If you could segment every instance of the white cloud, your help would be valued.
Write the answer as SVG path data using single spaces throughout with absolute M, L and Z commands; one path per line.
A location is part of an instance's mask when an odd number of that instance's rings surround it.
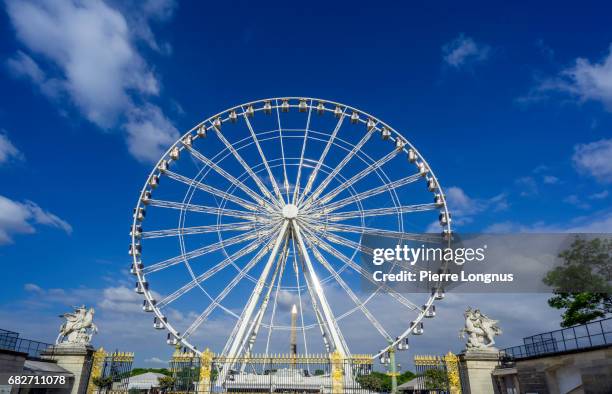
M 15 303 L 0 305 L 0 321 L 6 324 L 5 328 L 20 332 L 22 337 L 47 342 L 55 341 L 61 321 L 58 315 L 71 311 L 74 305 L 84 305 L 94 307 L 96 311 L 94 321 L 99 328 L 99 333 L 92 338 L 94 346 L 136 352 L 136 365 L 148 359 L 169 357 L 173 349 L 167 346 L 165 340 L 165 333 L 152 328 L 152 315 L 142 312 L 142 298 L 133 291 L 123 286 L 113 286 L 101 289 L 84 287 L 70 288 L 45 288 L 33 283 L 28 283 L 23 288 L 29 293 L 27 297 Z
M 172 17 L 177 5 L 174 0 L 144 0 L 130 3 L 120 4 L 127 7 L 125 14 L 134 33 L 138 37 L 148 44 L 151 48 L 161 53 L 168 53 L 172 50 L 170 44 L 164 42 L 160 44 L 151 30 L 150 22 L 162 22 L 166 21 Z M 130 6 L 136 8 L 135 10 L 129 10 Z
M 454 186 L 445 189 L 446 200 L 452 216 L 454 226 L 461 226 L 472 222 L 474 216 L 482 213 L 486 211 L 496 212 L 506 210 L 509 206 L 506 193 L 501 193 L 490 198 L 475 198 L 468 196 L 462 188 Z M 431 222 L 424 232 L 435 233 L 439 232 L 440 226 L 438 221 Z
M 36 232 L 35 225 L 43 225 L 60 229 L 64 231 L 69 235 L 72 231 L 72 227 L 65 221 L 54 214 L 44 210 L 35 203 L 31 201 L 20 202 L 14 201 L 4 196 L 0 195 L 0 244 L 8 244 L 13 242 L 12 236 L 16 234 L 31 234 Z
M 526 176 L 524 177 L 518 178 L 515 182 L 522 190 L 520 194 L 522 196 L 529 196 L 538 195 L 539 191 L 538 185 L 534 178 L 530 176 Z
M 483 232 L 488 233 L 534 233 L 538 232 L 543 233 L 612 233 L 612 212 L 606 211 L 590 215 L 577 217 L 567 223 L 557 224 L 546 223 L 541 221 L 530 224 L 523 224 L 510 221 L 495 223 L 487 227 Z
M 577 195 L 573 194 L 568 196 L 563 199 L 563 202 L 573 205 L 581 209 L 587 209 L 591 208 L 589 204 L 582 201 Z
M 590 198 L 588 199 L 596 200 L 600 200 L 604 199 L 608 197 L 609 193 L 607 190 L 604 190 L 604 191 L 596 193 L 594 193 L 588 197 Z
M 7 60 L 6 64 L 9 71 L 14 77 L 23 78 L 27 79 L 39 88 L 41 92 L 47 97 L 51 99 L 59 99 L 63 92 L 63 88 L 62 81 L 53 78 L 49 78 L 34 60 L 28 55 L 21 51 L 17 51 L 15 55 Z
M 486 60 L 489 57 L 490 47 L 486 45 L 476 43 L 473 39 L 462 34 L 459 35 L 459 36 L 443 46 L 442 48 L 443 56 L 443 60 L 452 67 L 458 68 L 478 62 Z
M 31 283 L 27 283 L 24 285 L 24 289 L 29 292 L 40 293 L 44 292 L 43 291 L 41 287 L 35 284 Z
M 43 82 L 46 78 L 45 74 L 31 57 L 21 51 L 17 51 L 15 56 L 7 60 L 7 66 L 11 72 L 12 72 L 17 76 L 22 76 L 30 78 L 34 82 L 39 83 Z
M 42 2 L 7 0 L 7 10 L 18 39 L 31 53 L 52 64 L 55 75 L 48 77 L 34 59 L 20 51 L 8 62 L 8 66 L 18 75 L 26 76 L 48 96 L 56 98 L 60 95 L 66 95 L 86 119 L 103 129 L 110 129 L 124 123 L 130 139 L 135 134 L 131 131 L 141 122 L 140 131 L 145 134 L 146 146 L 152 151 L 145 155 L 140 152 L 134 155 L 138 160 L 150 160 L 160 154 L 165 147 L 179 135 L 159 108 L 148 102 L 149 97 L 159 95 L 160 84 L 152 69 L 138 52 L 134 42 L 135 38 L 145 39 L 151 46 L 156 43 L 146 22 L 151 18 L 163 18 L 173 1 L 150 1 L 139 3 L 138 16 L 132 18 L 140 22 L 130 24 L 125 16 L 101 0 L 83 1 L 74 0 L 66 1 Z M 155 113 L 157 117 L 156 122 L 143 121 L 140 112 Z M 147 34 L 142 32 L 145 27 L 149 29 Z M 130 142 L 130 152 L 134 151 Z
M 607 213 L 598 213 L 590 217 L 580 218 L 567 229 L 567 232 L 576 233 L 612 233 L 612 211 Z
M 174 142 L 178 135 L 178 131 L 164 115 L 158 106 L 150 105 L 146 105 L 140 108 L 134 108 L 129 114 L 129 119 L 126 125 L 128 149 L 133 156 L 142 161 L 154 161 L 158 159 L 163 151 Z
M 555 184 L 559 183 L 559 178 L 551 175 L 544 175 L 543 178 L 543 182 L 546 184 Z
M 167 360 L 163 360 L 158 357 L 153 357 L 143 360 L 147 363 L 154 364 L 159 364 L 168 365 L 169 363 L 169 361 Z
M 591 175 L 601 183 L 612 183 L 612 139 L 604 139 L 586 144 L 579 144 L 574 147 L 574 153 L 572 157 L 573 162 L 578 171 Z
M 567 93 L 577 97 L 583 101 L 591 100 L 603 103 L 608 110 L 612 110 L 612 45 L 606 57 L 599 62 L 593 62 L 584 58 L 577 58 L 574 65 L 562 71 L 558 78 L 544 81 L 539 88 L 541 90 L 553 90 Z
M 536 40 L 535 45 L 542 55 L 546 58 L 550 60 L 554 58 L 555 53 L 553 49 L 546 44 L 543 39 L 539 38 L 541 39 Z
M 506 199 L 506 195 L 503 193 L 487 199 L 470 198 L 460 187 L 453 186 L 446 189 L 446 199 L 450 209 L 454 215 L 461 216 L 471 216 L 482 212 L 488 209 L 491 209 L 497 211 L 506 209 L 508 205 Z
M 23 155 L 21 153 L 12 143 L 8 138 L 8 136 L 2 131 L 0 131 L 0 165 L 6 163 L 12 159 L 19 160 L 23 159 Z

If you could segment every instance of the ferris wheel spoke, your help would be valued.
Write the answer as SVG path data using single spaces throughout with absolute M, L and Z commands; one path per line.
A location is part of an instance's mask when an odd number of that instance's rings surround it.
M 237 260 L 238 259 L 250 253 L 259 247 L 264 242 L 260 239 L 259 239 L 252 242 L 244 248 L 226 258 L 183 286 L 164 298 L 157 302 L 157 307 L 161 308 L 166 306 L 194 288 Z
M 314 206 L 318 206 L 324 204 L 332 199 L 343 191 L 350 187 L 355 183 L 362 179 L 371 173 L 377 170 L 390 160 L 396 156 L 398 152 L 397 150 L 393 150 L 382 158 L 371 164 L 359 173 L 344 181 L 338 186 L 318 201 L 315 199 L 319 196 L 312 193 L 310 201 L 305 202 L 304 209 L 308 209 Z
M 300 314 L 300 318 L 302 329 L 304 348 L 305 355 L 308 356 L 308 347 L 306 337 L 306 332 L 304 324 L 304 319 L 301 289 L 300 278 L 300 273 L 298 264 L 297 259 L 297 255 L 295 247 L 295 242 L 292 242 L 293 266 L 295 277 L 298 296 L 299 310 Z
M 218 165 L 195 149 L 191 147 L 186 147 L 192 156 L 204 164 L 212 168 L 216 172 L 224 178 L 231 183 L 236 186 L 249 196 L 261 206 L 265 207 L 269 204 L 256 193 L 242 182 L 236 178 L 220 167 Z
M 280 271 L 274 295 L 274 301 L 272 307 L 268 332 L 266 343 L 265 354 L 268 354 L 274 323 L 278 301 L 279 293 L 280 292 L 282 279 L 286 265 L 289 250 L 288 247 L 288 241 L 289 237 L 288 236 L 285 242 L 284 250 L 281 256 L 279 256 L 278 266 L 280 267 Z M 272 280 L 269 285 L 272 287 L 274 283 Z
M 152 199 L 147 202 L 150 206 L 196 212 L 214 215 L 229 216 L 257 222 L 259 220 L 266 221 L 266 216 L 260 213 L 243 211 L 239 210 L 215 207 L 206 206 L 195 204 L 189 204 L 163 200 L 158 200 Z
M 187 329 L 183 335 L 183 338 L 187 338 L 193 334 L 198 328 L 202 324 L 206 321 L 208 317 L 230 292 L 248 273 L 268 252 L 269 248 L 276 243 L 274 238 L 267 243 L 266 247 L 261 248 L 259 251 L 245 266 L 228 284 L 216 298 L 211 303 L 194 321 Z M 283 225 L 279 231 L 277 237 L 283 236 L 286 229 L 286 225 Z
M 256 146 L 262 161 L 265 167 L 271 182 L 274 191 L 278 200 L 283 202 L 283 197 L 276 180 L 272 172 L 268 162 L 259 142 L 257 135 L 254 131 L 250 121 L 249 120 L 247 114 L 243 113 L 244 120 Z M 242 111 L 244 112 L 244 107 Z
M 370 282 L 374 286 L 384 290 L 393 298 L 407 308 L 414 311 L 421 311 L 420 307 L 406 298 L 395 289 L 381 282 L 377 282 L 371 277 L 371 273 L 366 270 L 358 264 L 326 242 L 322 239 L 311 232 L 310 234 L 317 245 L 347 265 L 362 276 L 362 277 Z
M 326 145 L 314 169 L 310 175 L 304 190 L 301 195 L 298 201 L 300 205 L 304 200 L 312 188 L 319 171 L 329 151 L 333 145 L 337 134 L 341 127 L 345 118 L 346 108 L 345 108 L 339 117 L 338 121 L 331 135 L 328 140 Z
M 248 323 L 251 319 L 256 306 L 259 302 L 260 297 L 265 285 L 273 264 L 279 252 L 281 245 L 287 241 L 289 221 L 285 220 L 278 235 L 274 241 L 273 239 L 274 245 L 272 250 L 252 293 L 246 306 L 243 311 L 243 318 L 239 325 L 235 335 L 232 339 L 232 343 L 228 349 L 226 355 L 231 359 L 236 357 L 244 340 Z
M 350 357 L 350 353 L 347 345 L 337 324 L 337 322 L 326 298 L 323 290 L 310 258 L 305 244 L 301 234 L 300 227 L 295 221 L 292 226 L 293 230 L 293 233 L 302 257 L 304 259 L 305 267 L 315 295 L 322 310 L 325 324 L 329 330 L 335 350 L 339 352 L 342 357 Z
M 383 337 L 388 340 L 393 339 L 387 332 L 381 324 L 369 310 L 365 305 L 346 283 L 339 274 L 324 257 L 318 250 L 308 235 L 303 236 L 308 242 L 315 257 L 324 267 L 327 270 L 349 297 L 362 312 L 368 320 Z
M 346 225 L 338 223 L 332 224 L 319 224 L 315 222 L 305 220 L 309 227 L 323 232 L 328 231 L 332 231 L 349 233 L 373 235 L 383 237 L 393 238 L 399 240 L 405 240 L 427 242 L 439 242 L 441 238 L 439 235 L 398 232 L 394 231 L 363 226 Z
M 263 183 L 259 177 L 246 162 L 238 152 L 233 146 L 225 137 L 221 132 L 219 128 L 213 127 L 216 132 L 218 137 L 232 154 L 245 170 L 256 184 L 265 197 L 278 206 L 282 206 L 282 203 L 276 199 L 266 187 Z
M 423 177 L 419 174 L 413 174 L 413 175 L 379 186 L 357 194 L 349 196 L 332 204 L 323 205 L 322 209 L 326 212 L 330 212 L 356 202 L 378 195 L 387 191 L 391 191 L 416 181 Z M 315 206 L 321 205 L 335 197 L 338 193 L 333 191 L 329 194 L 333 196 L 328 199 L 328 195 L 321 199 L 319 204 L 315 203 Z M 351 182 L 350 178 L 347 182 Z M 343 190 L 347 188 L 343 188 Z
M 367 209 L 363 210 L 342 212 L 331 214 L 324 214 L 318 215 L 326 218 L 330 221 L 339 221 L 365 217 L 395 215 L 432 210 L 439 208 L 438 204 L 432 203 L 420 204 L 382 208 Z
M 360 243 L 351 240 L 330 232 L 328 231 L 318 231 L 322 238 L 327 239 L 332 242 L 336 244 L 340 245 L 371 255 L 373 254 L 373 249 L 365 246 Z
M 207 192 L 213 195 L 221 198 L 225 200 L 231 201 L 249 210 L 254 211 L 260 211 L 259 207 L 241 198 L 228 193 L 222 191 L 213 187 L 194 180 L 184 176 L 168 170 L 163 173 L 170 178 L 189 186 L 193 186 L 199 189 Z
M 143 239 L 147 239 L 178 236 L 181 235 L 191 235 L 208 233 L 232 231 L 245 231 L 257 229 L 258 225 L 253 222 L 237 222 L 232 223 L 198 226 L 170 229 L 143 231 L 140 237 Z
M 317 299 L 315 293 L 313 284 L 311 282 L 307 272 L 305 268 L 306 264 L 303 257 L 300 249 L 298 247 L 298 252 L 303 270 L 304 280 L 311 304 L 314 313 L 317 321 L 317 325 L 320 330 L 323 342 L 325 348 L 327 353 L 331 353 L 331 348 L 329 343 L 328 338 L 332 338 L 329 330 L 325 323 L 324 319 L 318 306 Z M 295 245 L 295 241 L 293 244 Z M 295 247 L 294 252 L 295 254 Z
M 342 160 L 327 176 L 315 190 L 304 202 L 304 206 L 307 207 L 314 201 L 318 198 L 318 197 L 324 190 L 329 184 L 340 172 L 346 165 L 362 148 L 367 142 L 373 134 L 373 129 L 369 129 L 366 134 L 352 149 Z
M 214 252 L 228 246 L 234 245 L 260 237 L 264 236 L 272 232 L 274 230 L 267 230 L 262 232 L 252 231 L 251 233 L 238 235 L 194 250 L 151 265 L 145 266 L 142 273 L 147 274 L 152 273 L 175 265 L 188 260 L 191 260 L 209 253 Z
M 284 178 L 284 187 L 287 198 L 287 204 L 290 200 L 289 195 L 289 186 L 287 172 L 286 160 L 285 156 L 283 139 L 282 128 L 280 117 L 280 113 L 279 109 L 278 100 L 276 100 L 276 108 L 278 127 L 279 137 L 281 152 L 282 163 Z
M 306 126 L 304 132 L 304 136 L 298 169 L 292 200 L 292 204 L 296 205 L 298 196 L 301 180 L 302 171 L 308 137 L 310 125 L 312 110 L 312 99 L 310 102 L 307 119 Z
M 284 251 L 279 257 L 267 290 L 261 305 L 248 332 L 249 333 L 245 338 L 246 343 L 241 346 L 246 349 L 246 353 L 250 355 L 260 330 L 262 322 L 268 306 L 274 283 L 278 276 L 279 287 L 283 276 L 283 272 L 287 259 L 287 255 L 289 251 L 287 247 L 289 238 L 285 238 L 285 242 Z M 274 315 L 276 308 L 276 300 L 278 297 L 278 290 L 274 297 L 274 306 L 271 313 Z M 232 335 L 228 339 L 225 345 L 225 349 L 229 348 Z M 272 321 L 270 324 L 270 330 L 272 330 Z M 268 352 L 266 344 L 266 355 Z M 238 326 L 237 323 L 234 328 Z

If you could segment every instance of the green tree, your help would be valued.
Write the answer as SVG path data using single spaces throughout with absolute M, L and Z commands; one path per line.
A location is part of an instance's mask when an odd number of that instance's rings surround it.
M 432 368 L 427 370 L 423 375 L 424 379 L 425 387 L 430 390 L 443 390 L 447 389 L 448 385 L 448 379 L 447 374 L 445 370 L 436 368 Z
M 163 376 L 158 379 L 159 385 L 162 392 L 166 392 L 172 389 L 174 385 L 175 381 L 175 378 L 170 376 Z
M 111 375 L 106 377 L 94 377 L 92 380 L 93 384 L 97 387 L 100 392 L 104 392 L 111 388 L 113 383 L 113 379 Z
M 360 386 L 365 389 L 377 392 L 391 391 L 391 378 L 387 375 L 383 373 L 379 372 L 371 372 L 370 374 L 358 376 L 356 379 Z
M 371 372 L 370 374 L 364 375 L 359 375 L 356 379 L 362 388 L 372 391 L 381 392 L 387 392 L 391 390 L 392 386 L 391 377 L 385 373 L 377 372 Z M 410 371 L 406 371 L 397 377 L 398 386 L 414 378 L 416 375 Z
M 568 249 L 560 253 L 559 257 L 563 259 L 563 264 L 549 271 L 543 279 L 544 283 L 553 287 L 553 296 L 548 300 L 548 304 L 554 308 L 563 310 L 561 326 L 566 327 L 586 323 L 593 320 L 604 317 L 612 312 L 612 240 L 595 238 L 591 240 L 577 238 Z
M 399 385 L 400 385 L 411 380 L 415 378 L 416 376 L 413 372 L 409 371 L 405 371 L 397 377 L 398 386 Z

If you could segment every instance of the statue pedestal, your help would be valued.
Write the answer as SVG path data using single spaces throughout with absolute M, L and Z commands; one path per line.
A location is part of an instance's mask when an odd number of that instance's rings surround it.
M 42 358 L 56 361 L 57 365 L 71 372 L 74 376 L 74 380 L 70 394 L 81 394 L 86 392 L 93 359 L 94 349 L 91 345 L 83 345 L 62 343 L 62 344 L 51 347 L 41 354 Z
M 462 369 L 462 379 L 465 383 L 464 385 L 464 394 L 473 394 L 496 393 L 493 383 L 492 372 L 498 364 L 499 351 L 496 349 L 484 350 L 467 350 L 461 353 L 459 357 Z

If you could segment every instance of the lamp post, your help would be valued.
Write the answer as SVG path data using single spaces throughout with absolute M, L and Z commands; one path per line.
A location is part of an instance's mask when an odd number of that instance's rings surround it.
M 397 377 L 399 374 L 398 369 L 401 365 L 397 364 L 396 365 L 395 354 L 396 351 L 403 351 L 409 349 L 408 342 L 408 338 L 404 338 L 403 340 L 398 342 L 397 347 L 393 346 L 393 341 L 389 341 L 389 345 L 385 352 L 380 358 L 381 363 L 384 365 L 388 365 L 387 370 L 388 368 L 387 375 L 391 377 L 392 388 L 391 389 L 391 394 L 397 394 Z
M 397 375 L 398 375 L 396 367 L 395 356 L 395 347 L 393 346 L 389 346 L 388 350 L 390 362 L 389 369 L 390 370 L 386 373 L 391 377 L 392 389 L 391 387 L 391 392 L 392 394 L 396 394 L 397 392 Z

